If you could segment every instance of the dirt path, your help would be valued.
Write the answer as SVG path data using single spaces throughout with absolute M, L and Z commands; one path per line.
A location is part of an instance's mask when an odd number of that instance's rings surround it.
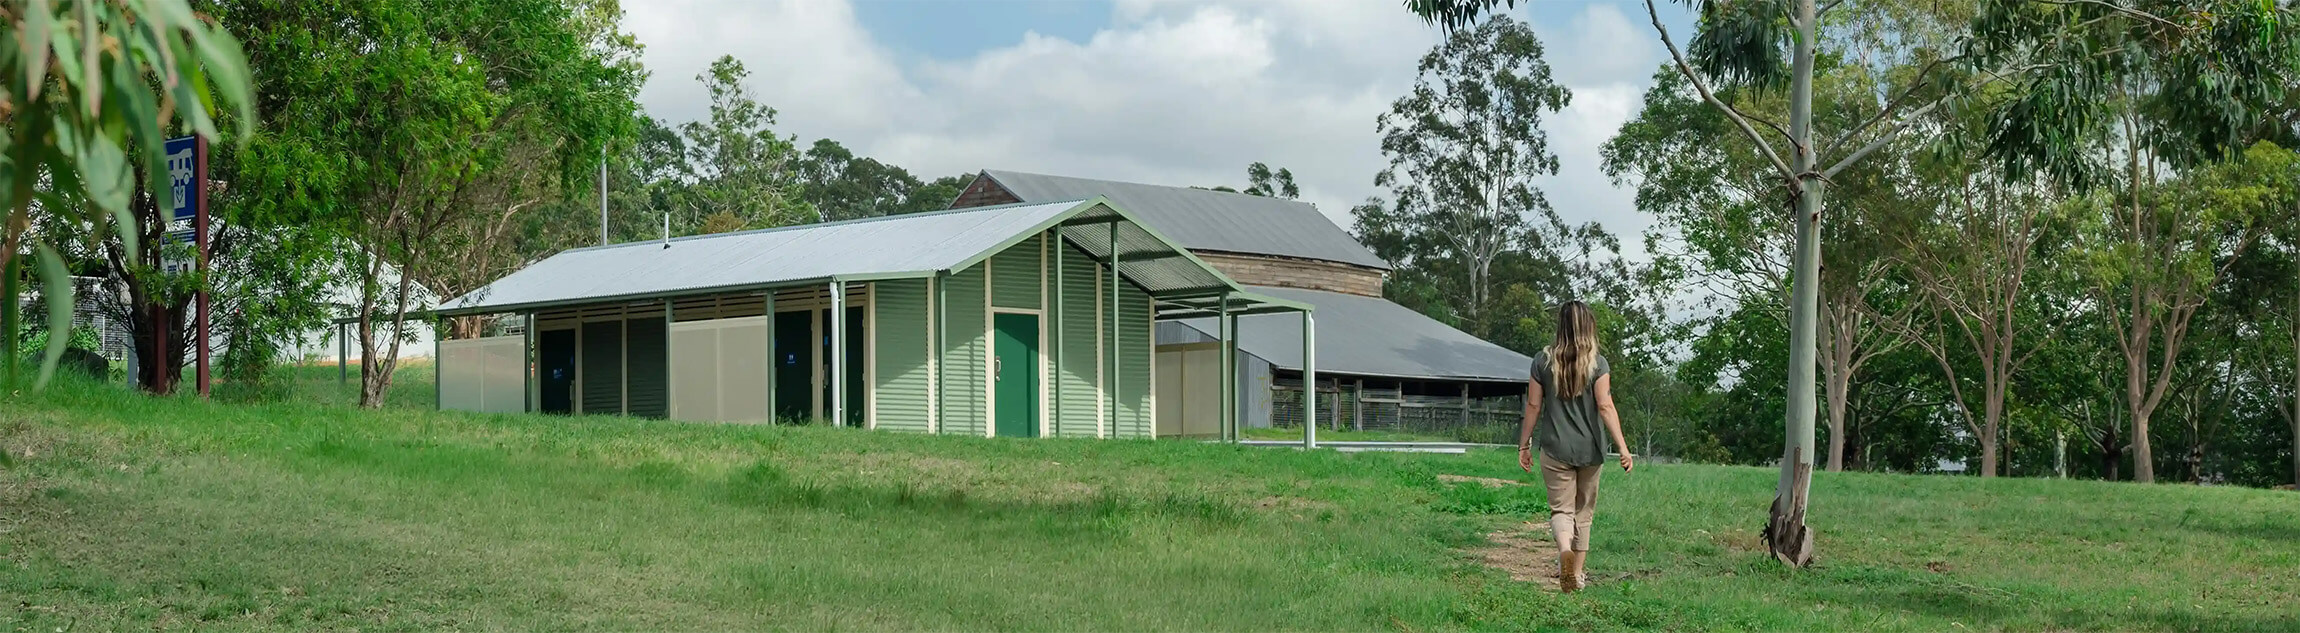
M 1471 551 L 1486 565 L 1507 572 L 1514 581 L 1535 583 L 1547 590 L 1554 591 L 1558 589 L 1557 575 L 1558 565 L 1555 543 L 1546 524 L 1528 521 L 1520 525 L 1514 530 L 1498 530 L 1487 534 L 1488 546 Z

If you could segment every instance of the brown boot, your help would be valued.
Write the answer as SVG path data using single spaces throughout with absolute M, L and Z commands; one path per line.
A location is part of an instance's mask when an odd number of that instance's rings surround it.
M 1559 553 L 1560 568 L 1558 580 L 1561 592 L 1568 594 L 1578 592 L 1581 588 L 1580 557 L 1578 552 L 1567 550 Z

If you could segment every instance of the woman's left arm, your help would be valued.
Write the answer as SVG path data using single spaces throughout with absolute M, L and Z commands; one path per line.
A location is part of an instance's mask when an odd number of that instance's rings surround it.
M 1594 385 L 1596 400 L 1600 415 L 1620 455 L 1619 462 L 1625 472 L 1633 469 L 1633 457 L 1626 441 L 1616 407 L 1610 393 L 1610 374 L 1599 376 Z

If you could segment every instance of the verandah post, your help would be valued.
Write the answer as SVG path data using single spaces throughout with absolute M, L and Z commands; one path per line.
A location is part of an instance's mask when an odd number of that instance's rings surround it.
M 1235 418 L 1236 381 L 1232 364 L 1233 360 L 1231 343 L 1235 335 L 1233 319 L 1229 311 L 1230 295 L 1226 291 L 1220 295 L 1220 305 L 1218 309 L 1219 329 L 1219 378 L 1222 382 L 1220 393 L 1221 412 L 1218 416 L 1219 434 L 1224 441 L 1234 441 L 1238 440 Z
M 1123 355 L 1120 332 L 1124 329 L 1120 321 L 1120 288 L 1119 267 L 1120 259 L 1116 236 L 1117 222 L 1110 222 L 1109 227 L 1110 276 L 1110 308 L 1109 346 L 1110 352 L 1109 413 L 1111 433 L 1117 435 L 1120 400 L 1123 389 L 1120 379 Z
M 1304 309 L 1301 313 L 1303 365 L 1303 405 L 1304 449 L 1316 449 L 1315 429 L 1316 385 L 1314 318 L 1310 311 Z
M 846 426 L 845 411 L 846 338 L 845 281 L 834 280 L 828 283 L 830 294 L 828 325 L 830 340 L 830 374 L 827 378 L 831 387 L 830 401 L 826 407 L 834 427 Z

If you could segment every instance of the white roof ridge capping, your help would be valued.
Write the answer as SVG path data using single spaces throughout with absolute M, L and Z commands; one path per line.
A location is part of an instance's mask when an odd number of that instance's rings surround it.
M 678 238 L 666 244 L 660 240 L 568 249 L 443 304 L 442 315 L 513 312 L 692 295 L 755 291 L 825 282 L 920 278 L 966 269 L 1034 235 L 1053 230 L 1098 262 L 1108 262 L 1115 242 L 1119 273 L 1157 298 L 1228 294 L 1276 307 L 1308 309 L 1307 305 L 1255 295 L 1104 198 L 1095 197 L 1081 200 L 1001 205 Z
M 1174 244 L 1196 250 L 1329 261 L 1383 270 L 1393 267 L 1310 203 L 1298 200 L 1205 189 L 1052 175 L 997 169 L 983 169 L 980 175 L 1026 203 L 1103 196 L 1166 229 Z

